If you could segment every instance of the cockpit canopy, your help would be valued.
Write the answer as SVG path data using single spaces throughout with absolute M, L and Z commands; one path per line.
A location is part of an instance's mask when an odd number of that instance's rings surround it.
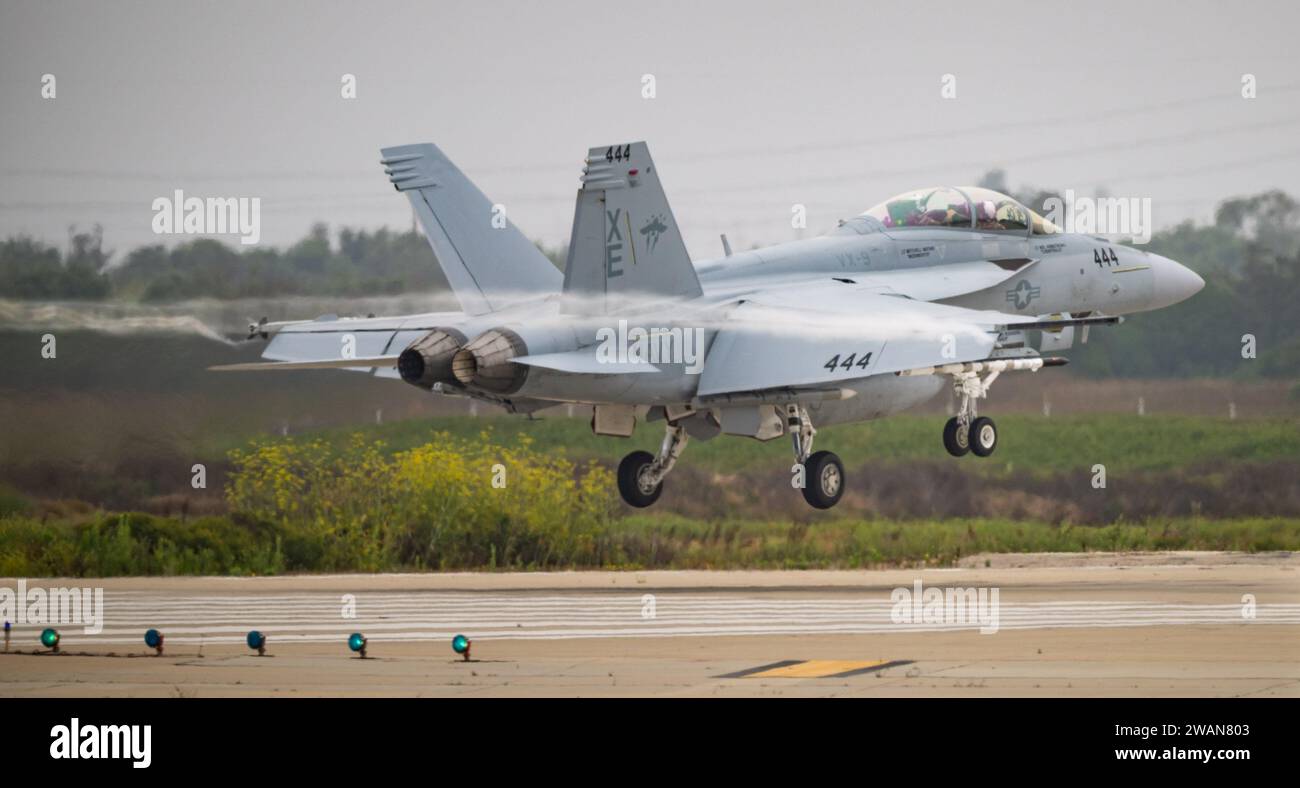
M 1009 196 L 981 187 L 933 187 L 906 192 L 894 197 L 866 211 L 863 215 L 878 220 L 885 229 L 920 227 L 940 227 L 1030 233 L 1041 235 L 1061 232 L 1056 226 Z

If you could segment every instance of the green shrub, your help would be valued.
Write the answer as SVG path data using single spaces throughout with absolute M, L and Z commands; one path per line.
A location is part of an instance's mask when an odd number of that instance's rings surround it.
M 328 570 L 377 571 L 386 567 L 455 568 L 494 566 L 529 568 L 600 564 L 615 503 L 611 473 L 593 463 L 580 471 L 571 461 L 535 452 L 526 436 L 510 447 L 495 445 L 486 434 L 471 443 L 441 433 L 434 442 L 395 453 L 386 452 L 382 443 L 365 441 L 358 437 L 343 443 L 278 441 L 231 453 L 233 467 L 226 493 L 232 511 L 252 521 L 274 524 L 284 535 L 289 565 Z

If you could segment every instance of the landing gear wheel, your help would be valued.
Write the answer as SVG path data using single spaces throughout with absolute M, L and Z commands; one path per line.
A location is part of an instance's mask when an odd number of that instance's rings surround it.
M 629 505 L 640 508 L 648 507 L 657 501 L 663 489 L 663 481 L 651 486 L 646 483 L 645 474 L 655 460 L 655 456 L 646 451 L 637 451 L 629 454 L 621 461 L 617 474 L 618 489 L 624 501 Z
M 943 442 L 946 449 L 952 456 L 957 457 L 965 456 L 971 449 L 970 440 L 971 430 L 962 430 L 958 419 L 954 417 L 948 420 L 943 431 Z
M 804 486 L 802 493 L 808 504 L 819 509 L 829 509 L 839 501 L 843 493 L 845 476 L 842 463 L 836 454 L 828 451 L 819 451 L 812 454 L 804 463 Z
M 997 431 L 993 420 L 987 417 L 978 417 L 971 424 L 969 439 L 970 449 L 976 456 L 987 457 L 993 453 L 997 444 Z

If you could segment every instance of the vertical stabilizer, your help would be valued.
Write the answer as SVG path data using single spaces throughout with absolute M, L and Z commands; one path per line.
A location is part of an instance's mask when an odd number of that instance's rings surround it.
M 385 170 L 396 189 L 408 196 L 437 260 L 465 312 L 479 314 L 495 311 L 515 302 L 539 295 L 554 294 L 561 285 L 562 275 L 537 247 L 516 227 L 488 199 L 435 145 L 426 143 L 385 148 L 381 150 Z
M 564 311 L 571 314 L 605 314 L 628 302 L 698 297 L 703 291 L 666 198 L 657 171 L 644 142 L 590 148 L 576 201 L 574 222 L 564 280 Z

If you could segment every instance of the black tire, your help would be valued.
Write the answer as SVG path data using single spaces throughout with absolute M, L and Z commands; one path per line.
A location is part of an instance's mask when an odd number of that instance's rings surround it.
M 954 457 L 961 457 L 968 453 L 971 449 L 969 438 L 971 431 L 962 432 L 959 428 L 959 420 L 954 416 L 948 420 L 943 431 L 943 443 L 946 450 Z
M 624 501 L 632 507 L 645 508 L 656 502 L 662 493 L 663 481 L 647 492 L 638 481 L 642 471 L 655 461 L 655 456 L 646 451 L 637 451 L 629 454 L 622 460 L 618 468 L 617 479 L 620 494 Z
M 969 442 L 971 451 L 979 457 L 989 457 L 996 448 L 998 439 L 996 426 L 992 419 L 985 417 L 979 417 L 974 420 L 971 425 Z
M 804 486 L 802 493 L 808 504 L 819 509 L 829 509 L 837 503 L 843 495 L 845 484 L 845 475 L 842 463 L 836 454 L 828 451 L 818 451 L 810 456 L 804 464 Z

